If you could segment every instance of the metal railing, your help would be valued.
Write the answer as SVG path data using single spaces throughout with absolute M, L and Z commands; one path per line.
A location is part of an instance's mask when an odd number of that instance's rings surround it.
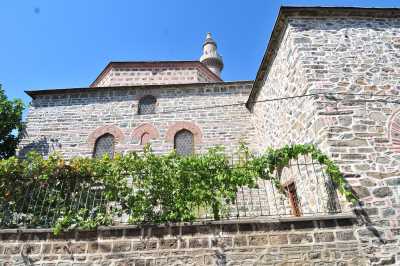
M 338 196 L 335 185 L 324 172 L 324 167 L 307 156 L 302 156 L 297 160 L 292 160 L 289 165 L 276 174 L 284 189 L 279 189 L 269 180 L 258 179 L 256 188 L 239 187 L 234 202 L 224 204 L 220 211 L 220 219 L 240 219 L 266 217 L 280 217 L 326 215 L 340 213 L 345 201 Z M 94 181 L 71 179 L 53 182 L 34 180 L 20 180 L 6 192 L 4 197 L 0 197 L 0 228 L 46 228 L 53 227 L 58 219 L 71 212 L 86 211 L 81 215 L 90 218 L 100 212 L 111 214 L 113 224 L 121 224 L 128 223 L 129 209 L 121 208 L 121 202 L 117 200 L 107 200 L 104 189 L 105 185 L 99 181 Z M 203 205 L 201 206 L 192 206 L 196 220 L 215 220 L 211 206 Z M 117 208 L 119 212 L 111 212 Z M 162 208 L 162 205 L 154 208 Z

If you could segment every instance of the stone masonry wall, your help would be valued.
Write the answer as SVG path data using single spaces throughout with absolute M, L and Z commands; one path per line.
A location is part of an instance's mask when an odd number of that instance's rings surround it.
M 307 85 L 303 71 L 299 59 L 301 53 L 296 44 L 299 40 L 292 38 L 293 29 L 289 24 L 281 41 L 281 46 L 277 53 L 269 73 L 264 81 L 264 84 L 256 99 L 257 103 L 253 105 L 253 122 L 257 135 L 257 148 L 258 152 L 262 152 L 268 147 L 281 147 L 287 144 L 302 143 L 312 142 L 315 138 L 315 131 L 313 127 L 315 116 L 316 107 L 311 97 L 287 99 L 268 101 L 274 99 L 295 96 L 304 94 L 307 90 Z
M 59 265 L 68 266 L 111 265 L 115 266 L 140 265 L 197 265 L 286 265 L 290 266 L 325 265 L 367 265 L 363 255 L 365 245 L 359 241 L 354 233 L 355 220 L 351 218 L 339 217 L 321 221 L 316 218 L 310 221 L 295 219 L 283 221 L 252 221 L 237 223 L 221 223 L 208 224 L 135 227 L 112 227 L 100 228 L 96 231 L 72 231 L 55 236 L 48 230 L 41 229 L 9 230 L 0 230 L 0 265 L 37 265 L 46 266 Z
M 270 94 L 275 90 L 284 95 L 288 92 L 300 93 L 326 93 L 330 92 L 362 95 L 340 95 L 309 97 L 284 101 L 282 110 L 269 103 L 257 103 L 253 111 L 258 120 L 265 123 L 265 129 L 258 126 L 259 135 L 263 136 L 264 145 L 273 145 L 292 141 L 294 133 L 296 141 L 310 140 L 335 160 L 351 185 L 361 198 L 362 207 L 356 210 L 365 223 L 355 230 L 356 237 L 363 243 L 368 244 L 367 253 L 370 265 L 398 265 L 400 261 L 399 247 L 400 243 L 400 179 L 399 130 L 398 123 L 399 119 L 400 67 L 400 21 L 396 19 L 337 17 L 339 18 L 315 18 L 293 17 L 288 19 L 288 28 L 286 35 L 263 88 L 257 100 L 262 100 L 265 95 L 272 97 L 279 94 Z M 275 135 L 269 131 L 270 120 L 278 120 L 283 132 Z M 290 79 L 296 79 L 296 74 L 300 76 L 297 80 L 296 91 L 290 88 Z M 280 67 L 287 68 L 288 64 L 292 73 L 279 71 Z M 294 131 L 296 123 L 300 123 L 301 130 Z M 295 121 L 287 126 L 284 121 L 291 119 Z M 294 109 L 301 109 L 299 117 Z M 269 114 L 271 118 L 266 118 L 263 112 Z M 306 118 L 312 113 L 313 117 Z M 292 61 L 297 63 L 290 65 Z
M 32 102 L 28 112 L 26 136 L 22 140 L 19 154 L 24 155 L 28 150 L 35 149 L 46 155 L 53 151 L 59 151 L 67 158 L 75 156 L 92 156 L 95 137 L 108 132 L 116 137 L 116 152 L 124 152 L 144 149 L 140 142 L 140 132 L 148 130 L 153 138 L 150 143 L 155 152 L 164 153 L 173 150 L 173 134 L 181 128 L 187 128 L 195 133 L 195 152 L 203 152 L 216 145 L 223 145 L 228 153 L 232 153 L 237 147 L 241 139 L 247 141 L 251 140 L 254 133 L 250 119 L 250 113 L 243 105 L 209 108 L 210 106 L 236 104 L 240 102 L 245 102 L 251 88 L 251 82 L 235 82 L 231 83 L 198 84 L 161 86 L 107 88 L 91 88 L 68 93 L 61 93 L 55 92 L 47 95 L 37 96 Z M 155 114 L 138 115 L 138 100 L 145 95 L 152 95 L 156 97 L 157 101 Z

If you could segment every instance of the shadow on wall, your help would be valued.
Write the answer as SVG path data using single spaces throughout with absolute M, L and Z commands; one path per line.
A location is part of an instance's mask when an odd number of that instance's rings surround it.
M 355 205 L 353 209 L 353 213 L 356 215 L 360 224 L 365 226 L 366 230 L 370 232 L 372 235 L 376 237 L 381 244 L 386 244 L 387 242 L 385 238 L 384 240 L 384 236 L 383 232 L 378 230 L 370 218 L 368 212 L 368 208 L 365 208 L 365 203 L 361 200 L 359 200 Z M 360 199 L 360 195 L 352 188 L 351 187 L 352 192 Z
M 22 158 L 26 157 L 27 154 L 32 151 L 36 151 L 38 153 L 43 156 L 46 156 L 55 151 L 61 148 L 61 144 L 59 143 L 58 139 L 49 139 L 45 137 L 41 137 L 40 139 L 35 140 L 32 142 L 28 144 L 23 146 L 18 152 L 18 157 Z

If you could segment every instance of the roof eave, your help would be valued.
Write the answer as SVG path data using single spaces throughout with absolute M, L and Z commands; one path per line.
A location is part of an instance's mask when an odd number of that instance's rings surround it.
M 142 85 L 120 86 L 96 87 L 69 88 L 56 89 L 36 90 L 27 90 L 24 92 L 34 100 L 37 96 L 52 95 L 57 94 L 80 93 L 86 93 L 91 91 L 96 90 L 100 91 L 110 89 L 120 90 L 132 88 L 133 89 L 149 89 L 172 88 L 190 87 L 197 86 L 203 86 L 219 84 L 225 85 L 240 84 L 245 84 L 252 85 L 253 81 L 251 80 L 241 80 L 239 81 L 219 81 L 213 82 L 191 83 L 169 84 L 156 84 Z

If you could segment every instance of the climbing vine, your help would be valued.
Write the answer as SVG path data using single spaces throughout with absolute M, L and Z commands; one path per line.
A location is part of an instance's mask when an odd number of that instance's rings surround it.
M 283 168 L 289 167 L 290 161 L 302 155 L 308 155 L 321 164 L 326 166 L 325 171 L 339 191 L 351 202 L 356 202 L 357 198 L 348 187 L 345 179 L 336 165 L 314 145 L 288 145 L 280 149 L 269 149 L 262 155 L 253 155 L 246 146 L 241 144 L 233 163 L 231 157 L 227 156 L 222 148 L 212 148 L 207 153 L 188 156 L 179 156 L 174 152 L 163 155 L 157 155 L 152 152 L 150 147 L 146 147 L 143 153 L 130 153 L 123 156 L 118 154 L 112 159 L 105 157 L 100 159 L 84 158 L 76 158 L 66 161 L 55 153 L 46 159 L 32 152 L 24 160 L 13 157 L 0 161 L 0 195 L 5 195 L 0 198 L 0 226 L 7 227 L 53 227 L 56 235 L 63 230 L 78 227 L 86 229 L 93 229 L 100 225 L 109 225 L 125 215 L 129 223 L 134 224 L 194 221 L 202 210 L 211 210 L 215 220 L 223 218 L 227 206 L 235 201 L 238 189 L 244 186 L 256 188 L 258 178 L 269 180 L 283 193 L 279 174 Z
M 358 201 L 357 197 L 349 187 L 346 180 L 337 165 L 326 155 L 312 144 L 296 144 L 292 145 L 287 145 L 282 148 L 278 149 L 269 148 L 264 154 L 254 157 L 249 161 L 250 167 L 255 170 L 260 178 L 267 179 L 275 181 L 275 185 L 281 189 L 279 180 L 275 173 L 280 171 L 285 167 L 289 167 L 290 160 L 297 160 L 301 154 L 311 156 L 312 159 L 318 161 L 319 164 L 325 166 L 325 172 L 332 181 L 342 195 L 349 201 L 353 203 Z

